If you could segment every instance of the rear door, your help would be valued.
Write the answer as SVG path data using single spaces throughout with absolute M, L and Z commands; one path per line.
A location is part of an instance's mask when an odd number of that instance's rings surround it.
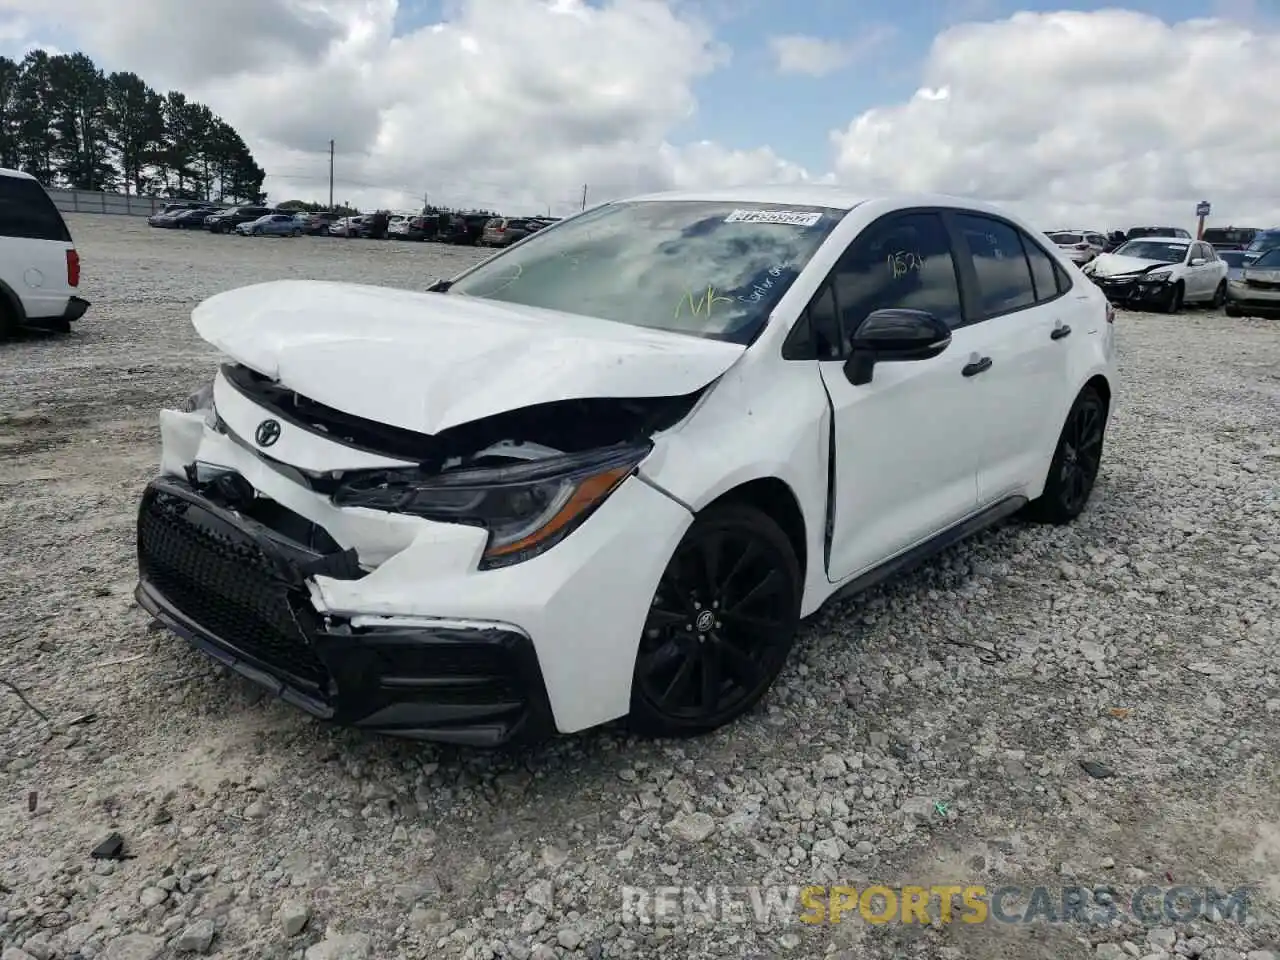
M 1035 239 L 1010 222 L 985 214 L 956 211 L 948 217 L 967 289 L 973 289 L 977 298 L 973 350 L 982 358 L 990 358 L 991 366 L 981 374 L 982 390 L 976 392 L 974 415 L 981 426 L 977 487 L 980 507 L 1023 492 L 1042 467 L 1044 451 L 1056 442 L 1061 425 L 1058 421 L 1063 395 L 1070 390 L 1070 346 L 1089 334 L 1076 319 L 1079 307 L 1070 276 Z
M 0 279 L 20 302 L 27 317 L 35 318 L 57 317 L 63 314 L 73 290 L 68 283 L 68 251 L 72 249 L 71 237 L 60 213 L 41 185 L 32 178 L 0 175 Z

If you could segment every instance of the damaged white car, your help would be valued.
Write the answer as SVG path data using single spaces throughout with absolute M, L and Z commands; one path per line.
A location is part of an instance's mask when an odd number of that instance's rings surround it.
M 697 194 L 666 194 L 607 204 L 551 226 L 426 293 L 325 282 L 283 281 L 223 292 L 196 307 L 194 327 L 227 357 L 211 384 L 162 417 L 162 473 L 145 489 L 138 513 L 139 600 L 156 618 L 206 652 L 316 716 L 383 733 L 484 746 L 580 730 L 625 716 L 642 733 L 683 736 L 715 729 L 753 707 L 780 673 L 802 618 L 1022 509 L 1038 519 L 1065 523 L 1083 510 L 1097 477 L 1114 384 L 1112 313 L 1103 296 L 1027 223 L 977 203 L 933 196 L 861 200 L 832 187 L 776 187 Z

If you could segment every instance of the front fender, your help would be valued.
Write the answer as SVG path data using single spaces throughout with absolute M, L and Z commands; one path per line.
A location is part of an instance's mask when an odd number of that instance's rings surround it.
M 641 476 L 696 514 L 735 489 L 755 480 L 770 479 L 781 481 L 794 495 L 804 521 L 807 558 L 804 614 L 811 612 L 813 599 L 830 591 L 825 569 L 825 535 L 831 408 L 815 362 L 756 357 L 749 353 L 714 385 L 686 421 L 655 438 L 654 450 L 641 466 Z

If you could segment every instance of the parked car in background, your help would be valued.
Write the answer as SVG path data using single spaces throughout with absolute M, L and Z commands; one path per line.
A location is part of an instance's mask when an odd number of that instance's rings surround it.
M 163 472 L 142 491 L 137 511 L 138 603 L 164 626 L 301 709 L 364 730 L 481 746 L 575 732 L 623 717 L 641 735 L 685 738 L 721 727 L 754 708 L 784 668 L 801 623 L 835 597 L 856 594 L 1018 511 L 1041 523 L 1068 524 L 1086 509 L 1101 464 L 1115 383 L 1113 310 L 1057 250 L 1024 221 L 981 202 L 927 195 L 874 198 L 808 185 L 653 196 L 606 204 L 498 254 L 424 293 L 310 281 L 281 281 L 228 290 L 200 303 L 191 315 L 197 333 L 227 359 L 184 407 L 161 416 Z M 642 285 L 618 264 L 644 264 Z
M 185 230 L 194 229 L 203 229 L 206 219 L 215 212 L 213 208 L 193 208 L 177 212 L 174 216 L 172 222 L 172 228 Z
M 255 205 L 247 205 L 216 212 L 205 220 L 204 228 L 214 233 L 230 234 L 241 224 L 251 222 L 267 215 L 279 213 L 275 208 Z
M 1264 253 L 1280 246 L 1280 227 L 1273 227 L 1258 232 L 1245 250 L 1247 263 L 1257 259 Z
M 1229 279 L 1226 312 L 1230 316 L 1253 315 L 1280 315 L 1280 245 L 1270 249 L 1242 267 L 1239 278 Z
M 478 245 L 483 234 L 485 227 L 491 218 L 487 215 L 481 214 L 449 214 L 447 224 L 443 225 L 440 234 L 440 239 L 446 243 L 461 245 Z
M 505 247 L 521 240 L 540 229 L 543 224 L 536 224 L 530 220 L 498 217 L 488 220 L 483 229 L 479 241 L 479 245 L 493 247 Z
M 1242 250 L 1217 250 L 1217 255 L 1228 267 L 1227 281 L 1240 280 L 1243 275 L 1243 270 L 1246 260 L 1246 253 Z
M 1086 264 L 1106 249 L 1106 237 L 1098 231 L 1072 230 L 1063 230 L 1047 233 L 1048 238 L 1071 260 L 1078 265 Z
M 310 235 L 328 235 L 332 225 L 341 219 L 341 215 L 330 210 L 300 214 L 303 218 L 304 232 Z
M 1191 234 L 1186 230 L 1181 228 L 1162 226 L 1135 226 L 1126 231 L 1125 236 L 1126 241 L 1150 237 L 1161 237 L 1191 239 Z
M 1124 231 L 1115 230 L 1107 235 L 1107 240 L 1103 251 L 1108 253 L 1113 252 L 1128 241 L 1127 240 Z
M 362 216 L 341 217 L 331 225 L 329 229 L 330 235 L 351 238 L 361 236 L 361 228 L 363 220 Z
M 190 212 L 190 208 L 181 208 L 165 212 L 157 213 L 147 217 L 148 226 L 155 228 L 170 228 L 174 227 L 176 221 L 179 216 Z
M 302 223 L 292 214 L 275 213 L 262 216 L 256 220 L 236 225 L 236 232 L 243 236 L 302 236 L 304 231 Z
M 69 332 L 71 322 L 80 319 L 91 305 L 77 294 L 81 269 L 79 256 L 62 215 L 42 185 L 30 174 L 0 167 L 0 337 L 10 336 L 25 328 L 35 328 L 58 332 Z
M 1207 243 L 1174 236 L 1157 237 L 1153 236 L 1130 241 L 1112 253 L 1104 253 L 1081 269 L 1098 285 L 1112 302 L 1136 306 L 1153 306 L 1175 314 L 1187 303 L 1208 303 L 1216 308 L 1226 301 L 1228 267 Z
M 1205 229 L 1201 239 L 1209 243 L 1218 251 L 1227 250 L 1245 250 L 1260 231 L 1258 228 L 1229 226 L 1209 228 Z
M 156 214 L 168 214 L 186 210 L 199 209 L 213 211 L 219 209 L 218 205 L 209 201 L 174 201 L 166 203 Z

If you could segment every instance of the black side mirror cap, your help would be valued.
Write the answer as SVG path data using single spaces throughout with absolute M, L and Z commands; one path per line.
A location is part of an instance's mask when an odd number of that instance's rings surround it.
M 952 339 L 950 328 L 930 312 L 910 309 L 891 308 L 873 311 L 866 317 L 853 334 L 849 354 L 844 366 L 845 375 L 854 386 L 870 383 L 875 365 L 882 362 L 906 362 L 930 359 L 939 355 L 950 346 Z

